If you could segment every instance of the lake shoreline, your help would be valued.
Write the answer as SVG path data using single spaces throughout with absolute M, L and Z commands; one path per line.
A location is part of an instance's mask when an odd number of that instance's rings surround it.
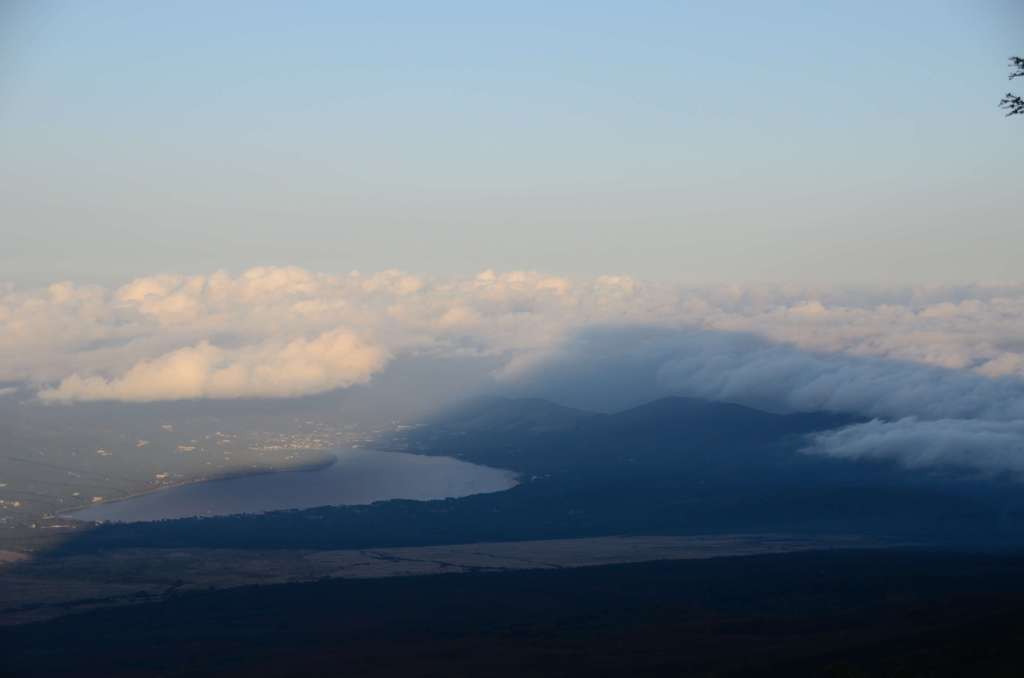
M 446 455 L 428 455 L 366 447 L 341 447 L 333 449 L 328 458 L 298 467 L 282 469 L 261 469 L 194 479 L 101 502 L 62 510 L 59 515 L 80 524 L 129 523 L 301 510 L 323 506 L 356 506 L 391 500 L 429 501 L 502 491 L 520 484 L 522 475 L 513 470 L 487 466 Z M 309 481 L 291 476 L 291 472 L 311 473 Z M 343 460 L 346 468 L 333 470 Z M 119 506 L 126 502 L 136 502 L 130 506 Z
M 329 455 L 325 458 L 304 463 L 294 467 L 282 468 L 257 468 L 246 470 L 231 471 L 223 474 L 191 478 L 143 490 L 118 497 L 81 505 L 76 507 L 63 508 L 53 513 L 54 517 L 64 517 L 80 523 L 97 523 L 93 520 L 76 518 L 72 514 L 84 511 L 90 508 L 110 505 L 154 494 L 161 491 L 202 483 L 273 474 L 295 472 L 314 472 L 323 470 L 336 464 L 338 460 L 337 453 L 345 448 L 336 448 L 329 451 Z

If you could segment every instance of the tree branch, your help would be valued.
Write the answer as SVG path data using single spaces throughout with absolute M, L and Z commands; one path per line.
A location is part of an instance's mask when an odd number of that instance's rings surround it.
M 1010 57 L 1009 61 L 1011 69 L 1014 69 L 1008 78 L 1012 80 L 1018 77 L 1024 77 L 1024 58 L 1020 57 Z
M 1016 94 L 1008 93 L 1000 102 L 999 107 L 1008 111 L 1006 117 L 1019 114 L 1024 114 L 1024 99 Z
M 1023 98 L 1009 91 L 998 104 L 1001 109 L 1007 110 L 1006 117 L 1020 114 L 1024 114 L 1024 100 Z M 1019 77 L 1024 77 L 1024 58 L 1013 56 L 1009 60 L 1011 71 L 1008 79 L 1012 80 Z

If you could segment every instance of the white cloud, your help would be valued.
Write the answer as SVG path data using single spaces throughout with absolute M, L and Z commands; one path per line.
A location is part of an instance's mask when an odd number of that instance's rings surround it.
M 832 353 L 815 353 L 783 344 L 773 344 L 752 335 L 696 332 L 681 334 L 671 356 L 659 367 L 657 376 L 666 389 L 710 399 L 740 402 L 764 408 L 791 411 L 828 411 L 851 412 L 880 417 L 920 416 L 932 419 L 945 417 L 1010 419 L 1024 417 L 1024 384 L 1016 380 L 994 379 L 971 372 L 906 361 Z
M 364 382 L 385 364 L 388 356 L 382 349 L 368 345 L 349 332 L 339 330 L 322 334 L 309 340 L 299 338 L 283 343 L 274 342 L 228 350 L 205 342 L 136 363 L 120 376 L 109 379 L 99 376 L 81 376 L 77 373 L 63 379 L 57 387 L 43 390 L 39 397 L 48 401 L 99 400 L 144 401 L 213 398 L 289 397 L 323 392 Z
M 64 282 L 33 290 L 0 285 L 0 382 L 24 382 L 52 401 L 90 398 L 139 399 L 303 395 L 366 380 L 392 355 L 487 355 L 505 362 L 508 376 L 580 347 L 572 342 L 585 330 L 598 325 L 651 326 L 670 330 L 739 333 L 763 338 L 748 361 L 693 345 L 690 356 L 665 353 L 660 364 L 663 389 L 701 374 L 707 396 L 758 393 L 773 378 L 794 383 L 785 397 L 789 406 L 836 405 L 892 416 L 901 398 L 932 404 L 933 416 L 971 410 L 965 398 L 955 406 L 924 395 L 941 372 L 917 372 L 869 362 L 871 358 L 952 369 L 983 384 L 1001 378 L 1024 379 L 1024 286 L 911 287 L 883 289 L 748 285 L 685 287 L 648 283 L 619 274 L 576 280 L 529 271 L 492 272 L 454 279 L 427 278 L 403 272 L 324 274 L 293 267 L 257 267 L 239 274 L 161 275 L 141 278 L 114 289 Z M 317 337 L 358 336 L 360 359 L 348 367 L 324 358 Z M 894 385 L 873 402 L 852 386 L 867 380 Z M 717 379 L 699 362 L 713 359 L 722 367 Z
M 943 419 L 931 421 L 912 418 L 906 418 L 891 422 L 876 420 L 814 435 L 810 439 L 806 452 L 842 458 L 894 460 L 910 468 L 945 466 L 965 468 L 988 472 L 1001 472 L 1024 473 L 1024 422 L 951 419 Z

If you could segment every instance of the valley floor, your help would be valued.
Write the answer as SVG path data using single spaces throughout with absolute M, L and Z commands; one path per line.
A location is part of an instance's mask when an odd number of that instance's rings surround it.
M 0 566 L 0 626 L 38 621 L 94 608 L 157 601 L 186 592 L 246 586 L 316 581 L 337 578 L 368 578 L 535 569 L 558 569 L 664 560 L 681 560 L 796 552 L 817 549 L 884 547 L 884 542 L 851 536 L 804 537 L 779 534 L 757 535 L 729 534 L 708 536 L 630 536 L 464 544 L 437 546 L 338 550 L 250 550 L 191 548 L 130 548 L 105 550 L 98 553 L 21 559 Z

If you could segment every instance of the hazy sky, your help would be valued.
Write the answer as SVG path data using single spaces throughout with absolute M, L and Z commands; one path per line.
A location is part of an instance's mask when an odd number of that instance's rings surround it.
M 575 275 L 622 273 L 675 280 L 952 281 L 1020 279 L 1024 232 L 1020 179 L 1024 154 L 1024 119 L 1005 119 L 995 104 L 1009 88 L 1007 56 L 1024 53 L 1024 4 L 1013 0 L 898 2 L 180 2 L 3 0 L 0 6 L 0 269 L 3 280 L 112 280 L 165 271 L 189 273 L 287 263 L 329 272 L 397 267 L 426 274 L 461 275 L 487 268 L 540 270 Z

